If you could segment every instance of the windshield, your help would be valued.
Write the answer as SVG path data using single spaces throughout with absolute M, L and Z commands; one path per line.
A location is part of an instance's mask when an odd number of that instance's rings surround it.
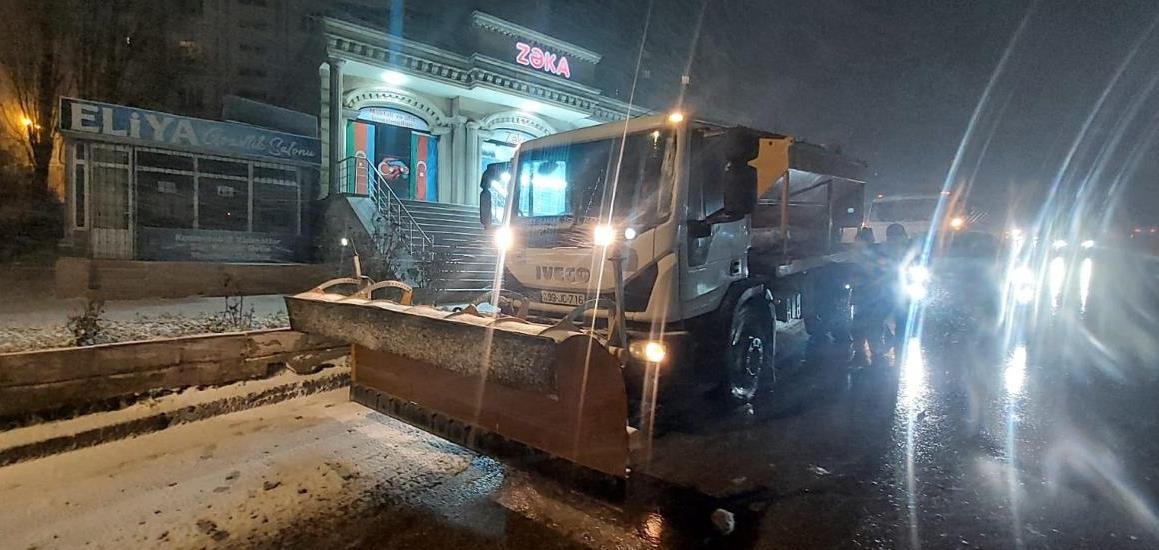
M 669 214 L 671 191 L 671 167 L 675 153 L 674 134 L 670 131 L 653 130 L 626 135 L 626 139 L 618 138 L 537 148 L 520 151 L 514 189 L 513 220 L 521 218 L 569 218 L 581 223 L 597 218 L 609 218 L 633 224 L 652 225 L 664 219 Z

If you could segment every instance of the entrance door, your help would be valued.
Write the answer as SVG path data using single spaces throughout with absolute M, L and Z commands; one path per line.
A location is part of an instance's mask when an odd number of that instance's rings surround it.
M 132 228 L 133 224 L 130 171 L 130 157 L 132 153 L 130 147 L 92 144 L 89 153 L 89 183 L 91 195 L 91 212 L 92 224 L 91 235 L 92 257 L 97 258 L 120 259 L 132 259 L 134 255 Z

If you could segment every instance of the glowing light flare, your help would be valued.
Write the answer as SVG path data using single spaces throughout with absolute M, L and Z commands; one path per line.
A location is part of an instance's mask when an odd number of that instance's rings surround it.
M 629 227 L 624 230 L 624 239 L 630 241 L 636 238 L 638 232 L 633 228 Z
M 1025 234 L 1022 229 L 1016 227 L 1008 230 L 1007 232 L 1007 236 L 1010 240 L 1016 244 L 1021 244 L 1025 239 Z
M 966 224 L 965 219 L 960 216 L 955 216 L 950 220 L 949 224 L 951 228 L 955 231 L 959 231 L 963 229 Z
M 929 270 L 925 266 L 919 265 L 908 265 L 903 272 L 903 286 L 907 296 L 913 300 L 920 300 L 925 298 L 928 293 L 928 284 L 931 278 Z
M 1036 278 L 1035 274 L 1028 266 L 1017 266 L 1011 273 L 1009 277 L 1009 285 L 1011 294 L 1016 303 L 1025 305 L 1033 301 L 1035 297 L 1037 289 Z
M 1091 280 L 1093 275 L 1093 260 L 1090 258 L 1085 258 L 1080 262 L 1079 273 L 1079 283 L 1080 305 L 1081 310 L 1085 312 L 1087 307 L 1087 303 L 1090 291 Z
M 380 76 L 381 80 L 387 84 L 396 85 L 402 85 L 406 83 L 408 79 L 408 77 L 402 73 L 392 70 L 386 70 Z
M 348 238 L 344 237 L 343 236 L 340 240 L 340 245 L 343 247 L 349 246 L 349 242 Z
M 684 113 L 678 112 L 673 112 L 668 115 L 668 122 L 675 124 L 683 122 L 685 119 Z
M 21 125 L 25 127 L 29 127 L 33 126 L 33 122 L 29 117 L 25 116 L 24 115 L 21 119 Z
M 651 363 L 658 364 L 664 362 L 667 356 L 667 347 L 664 342 L 656 340 L 637 340 L 629 343 L 629 354 L 636 358 Z
M 1060 256 L 1054 256 L 1048 264 L 1048 286 L 1051 296 L 1053 305 L 1056 307 L 1060 306 L 1066 275 L 1066 267 L 1064 258 Z
M 615 242 L 616 236 L 615 230 L 612 226 L 604 224 L 594 226 L 593 233 L 593 241 L 596 246 L 608 246 Z
M 925 370 L 924 360 L 919 337 L 911 337 L 907 341 L 902 353 L 900 378 L 901 403 L 907 408 L 914 408 L 924 392 Z
M 1003 376 L 1004 380 L 1004 386 L 1008 394 L 1012 396 L 1016 396 L 1021 394 L 1025 383 L 1027 360 L 1027 351 L 1025 345 L 1019 345 L 1015 347 L 1007 361 Z
M 505 225 L 499 227 L 496 231 L 494 237 L 495 244 L 498 250 L 505 252 L 511 249 L 514 245 L 514 233 L 510 226 Z

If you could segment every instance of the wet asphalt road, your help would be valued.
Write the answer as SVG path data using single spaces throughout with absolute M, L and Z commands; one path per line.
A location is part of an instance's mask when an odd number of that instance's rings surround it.
M 922 548 L 1159 548 L 1159 439 L 1157 432 L 1159 382 L 1152 287 L 1148 269 L 1093 290 L 1086 311 L 1072 305 L 1006 312 L 1004 322 L 970 307 L 943 306 L 928 312 L 922 330 L 907 344 L 867 365 L 850 362 L 848 346 L 815 343 L 784 366 L 774 391 L 763 393 L 751 409 L 723 410 L 705 404 L 655 440 L 653 459 L 633 477 L 622 500 L 586 493 L 522 463 L 500 463 L 419 432 L 331 394 L 230 415 L 152 435 L 0 469 L 0 493 L 39 504 L 0 515 L 0 525 L 14 530 L 21 547 L 72 547 L 91 540 L 104 547 L 151 544 L 173 547 L 490 548 Z M 719 507 L 735 514 L 735 531 L 725 536 L 712 527 L 708 517 Z

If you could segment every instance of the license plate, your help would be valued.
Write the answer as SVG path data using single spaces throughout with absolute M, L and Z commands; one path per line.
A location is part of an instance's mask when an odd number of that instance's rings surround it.
M 574 306 L 581 306 L 586 300 L 585 294 L 551 291 L 543 290 L 541 298 L 543 303 Z

